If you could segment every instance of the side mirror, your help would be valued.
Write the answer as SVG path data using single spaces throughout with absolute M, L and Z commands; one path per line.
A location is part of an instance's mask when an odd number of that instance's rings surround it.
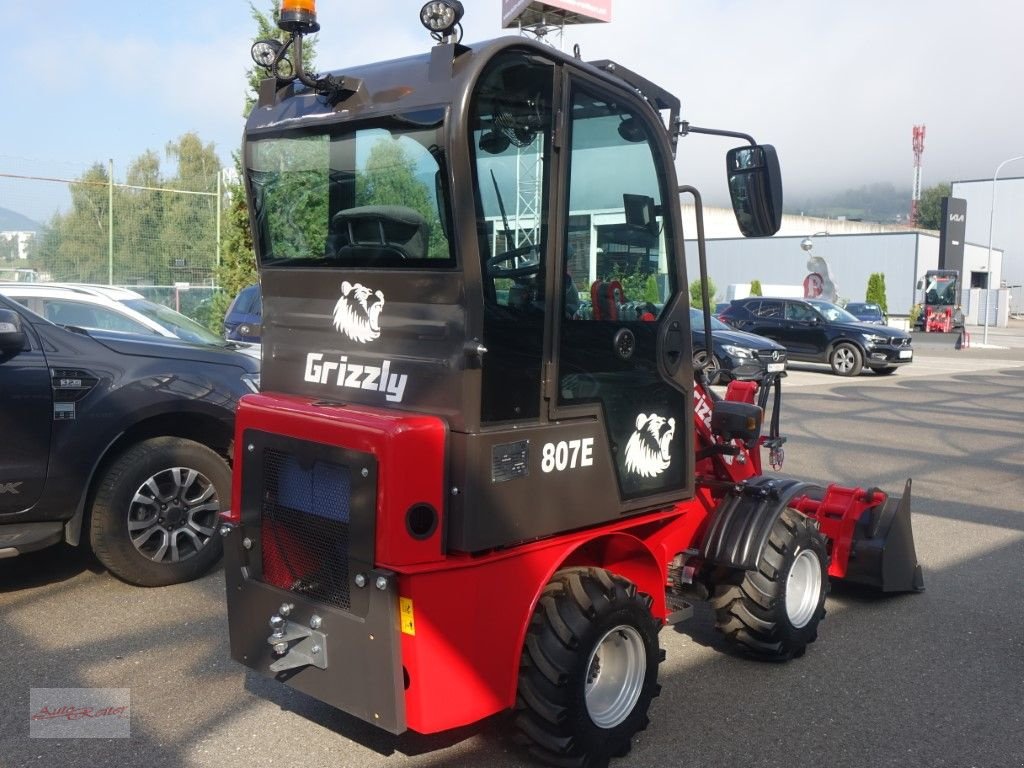
M 725 440 L 739 439 L 744 442 L 749 442 L 756 439 L 761 433 L 763 410 L 757 405 L 734 401 L 721 400 L 715 403 L 712 418 L 711 428 L 713 433 Z
M 12 310 L 0 309 L 0 349 L 6 352 L 13 351 L 20 351 L 25 348 L 26 335 L 22 327 L 20 316 Z
M 727 178 L 734 211 L 740 230 L 745 237 L 764 237 L 774 235 L 781 226 L 783 199 L 780 167 L 776 151 L 772 145 L 755 145 L 735 148 L 727 152 Z

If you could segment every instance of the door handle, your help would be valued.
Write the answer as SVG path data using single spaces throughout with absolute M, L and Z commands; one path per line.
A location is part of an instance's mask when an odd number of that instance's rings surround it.
M 678 321 L 671 321 L 668 326 L 663 337 L 662 350 L 663 364 L 670 375 L 674 375 L 678 370 L 683 358 L 684 348 L 682 327 Z

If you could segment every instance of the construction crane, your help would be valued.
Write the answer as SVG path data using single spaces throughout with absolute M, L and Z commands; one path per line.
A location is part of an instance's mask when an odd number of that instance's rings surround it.
M 918 223 L 919 209 L 921 194 L 921 175 L 922 157 L 924 149 L 925 125 L 914 125 L 913 130 L 914 172 L 913 179 L 913 186 L 910 215 L 910 225 L 916 227 Z

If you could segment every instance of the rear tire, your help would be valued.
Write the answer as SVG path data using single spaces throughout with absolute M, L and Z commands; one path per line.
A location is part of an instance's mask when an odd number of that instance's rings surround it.
M 854 344 L 842 343 L 835 346 L 829 356 L 829 363 L 834 373 L 841 376 L 853 377 L 859 375 L 863 366 L 863 357 L 859 349 Z
M 881 376 L 885 376 L 893 374 L 896 372 L 897 368 L 896 366 L 887 366 L 883 367 L 878 367 L 871 369 L 875 374 Z
M 162 436 L 129 447 L 110 467 L 100 482 L 91 510 L 90 543 L 97 558 L 119 579 L 142 586 L 161 586 L 193 580 L 207 572 L 220 558 L 223 546 L 218 530 L 221 507 L 230 503 L 231 473 L 225 460 L 208 447 L 190 440 Z
M 820 532 L 815 521 L 788 507 L 778 516 L 755 570 L 735 573 L 732 579 L 715 587 L 711 603 L 716 612 L 716 626 L 737 649 L 746 655 L 770 661 L 783 661 L 803 655 L 807 646 L 817 638 L 817 628 L 825 613 L 824 603 L 829 590 L 828 557 L 825 538 Z
M 609 756 L 623 756 L 630 751 L 632 737 L 648 725 L 648 707 L 661 690 L 657 682 L 658 666 L 663 656 L 658 644 L 659 623 L 651 614 L 652 597 L 637 591 L 632 582 L 599 568 L 573 568 L 557 572 L 543 592 L 528 629 L 519 675 L 516 725 L 532 756 L 550 765 L 590 768 L 607 765 Z

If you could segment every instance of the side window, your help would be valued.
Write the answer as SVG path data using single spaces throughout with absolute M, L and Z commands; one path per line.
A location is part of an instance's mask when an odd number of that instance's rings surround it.
M 754 313 L 755 316 L 762 319 L 772 319 L 781 320 L 783 317 L 783 303 L 779 301 L 761 301 Z
M 601 321 L 657 320 L 673 290 L 668 265 L 659 169 L 650 145 L 646 128 L 636 115 L 605 97 L 592 96 L 582 89 L 573 94 L 568 230 L 566 240 L 564 316 L 572 319 Z
M 788 302 L 786 305 L 786 319 L 794 321 L 808 321 L 814 318 L 816 313 L 810 306 L 797 302 Z
M 548 249 L 547 192 L 553 157 L 551 149 L 553 67 L 520 53 L 510 53 L 496 59 L 478 83 L 471 113 L 471 152 L 476 179 L 476 231 L 483 278 L 485 346 L 490 350 L 483 359 L 482 421 L 491 422 L 539 417 L 541 398 L 541 376 L 545 315 L 545 269 Z

